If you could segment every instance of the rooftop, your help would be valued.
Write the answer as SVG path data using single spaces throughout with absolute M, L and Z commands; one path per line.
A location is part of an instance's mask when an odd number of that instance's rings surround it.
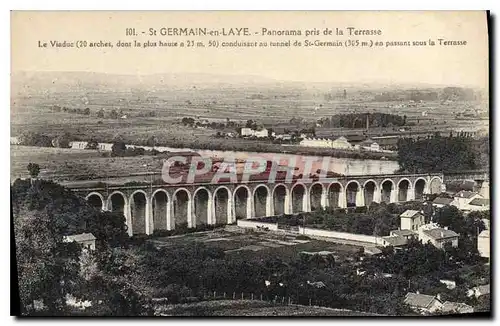
M 364 253 L 368 255 L 377 255 L 382 253 L 382 251 L 376 247 L 365 247 L 364 249 Z
M 408 241 L 405 237 L 399 236 L 386 236 L 381 238 L 384 239 L 384 240 L 394 247 L 406 245 L 408 242 Z
M 463 198 L 471 198 L 475 195 L 477 195 L 477 193 L 471 191 L 463 190 L 454 195 L 454 197 Z
M 456 232 L 442 228 L 433 228 L 435 229 L 426 230 L 422 231 L 430 237 L 436 239 L 443 239 L 457 237 L 459 236 Z
M 417 234 L 413 231 L 409 230 L 391 230 L 390 233 L 394 235 L 404 237 L 411 236 Z
M 459 312 L 462 310 L 467 310 L 472 309 L 474 308 L 464 303 L 455 302 L 445 301 L 442 308 L 442 312 Z
M 338 137 L 335 141 L 340 141 L 347 142 L 347 139 L 343 136 Z
M 482 206 L 488 206 L 490 205 L 490 201 L 489 199 L 479 198 L 475 198 L 468 204 L 471 205 L 484 207 Z
M 479 237 L 483 237 L 488 238 L 490 237 L 490 231 L 488 230 L 483 230 L 479 235 Z
M 415 210 L 406 210 L 405 212 L 400 215 L 400 217 L 408 217 L 412 218 L 413 217 L 417 214 L 420 214 L 420 212 Z
M 433 302 L 436 298 L 434 296 L 408 292 L 404 300 L 404 303 L 412 307 L 425 308 L 429 308 Z
M 474 290 L 479 292 L 484 295 L 485 294 L 490 294 L 490 284 L 486 284 L 488 285 L 483 285 L 475 287 Z
M 79 234 L 73 235 L 65 236 L 66 241 L 74 241 L 79 242 L 83 241 L 96 240 L 96 237 L 91 233 L 81 233 L 83 234 Z
M 451 198 L 441 197 L 436 197 L 433 202 L 433 204 L 446 205 L 448 205 L 455 199 Z

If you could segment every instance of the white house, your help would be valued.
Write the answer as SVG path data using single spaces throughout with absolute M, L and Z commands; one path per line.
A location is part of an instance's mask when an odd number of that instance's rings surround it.
M 469 204 L 475 199 L 479 198 L 482 199 L 483 197 L 477 193 L 475 192 L 463 190 L 454 195 L 454 198 L 453 205 L 457 207 L 458 209 L 463 210 L 470 210 Z
M 10 137 L 10 144 L 13 145 L 19 145 L 21 143 L 19 138 L 17 137 Z
M 85 149 L 88 143 L 87 141 L 73 141 L 69 143 L 69 144 L 72 149 Z
M 425 224 L 425 219 L 424 215 L 420 212 L 415 210 L 406 210 L 405 212 L 400 215 L 401 222 L 401 230 L 409 230 L 416 231 L 420 228 L 419 227 Z
M 345 137 L 340 137 L 334 140 L 329 139 L 311 138 L 304 138 L 299 144 L 300 146 L 309 147 L 325 148 L 342 149 L 352 149 L 352 145 L 349 143 Z
M 275 134 L 273 131 L 273 137 L 274 135 L 275 139 L 280 139 L 286 141 L 288 141 L 292 139 L 292 135 L 288 134 Z
M 265 128 L 263 128 L 259 130 L 255 130 L 251 128 L 244 127 L 242 128 L 241 129 L 241 136 L 244 137 L 253 137 L 262 138 L 269 137 L 269 130 Z
M 439 299 L 435 296 L 427 295 L 416 293 L 408 292 L 403 302 L 408 305 L 413 311 L 423 314 L 429 314 L 434 313 L 440 311 L 443 307 L 443 305 Z
M 80 300 L 68 293 L 66 295 L 66 304 L 73 307 L 83 310 L 91 306 L 93 306 L 92 305 L 91 301 L 87 300 Z
M 250 128 L 244 127 L 242 128 L 241 129 L 241 136 L 244 137 L 249 137 L 253 135 L 253 132 L 254 130 Z
M 445 228 L 442 228 L 435 224 L 427 224 L 422 226 L 418 230 L 418 236 L 420 241 L 425 244 L 429 242 L 437 248 L 442 249 L 446 245 L 444 244 L 450 243 L 454 247 L 458 247 L 458 241 L 459 235 L 453 231 Z
M 99 143 L 98 145 L 98 149 L 102 151 L 112 151 L 112 149 L 113 143 Z
M 446 284 L 447 289 L 452 290 L 455 288 L 456 288 L 456 283 L 455 281 L 442 279 L 441 281 L 440 279 L 440 283 L 444 284 L 445 286 Z
M 468 290 L 467 292 L 467 296 L 470 297 L 474 296 L 477 298 L 479 298 L 481 296 L 490 294 L 490 284 L 486 284 L 488 285 L 484 285 L 478 286 Z
M 477 242 L 477 246 L 479 253 L 481 257 L 490 258 L 490 230 L 483 230 L 478 236 Z
M 380 145 L 371 139 L 366 139 L 357 145 L 357 147 L 364 150 L 373 151 L 380 151 Z
M 349 143 L 345 137 L 341 136 L 333 141 L 331 147 L 337 149 L 352 149 L 352 145 Z
M 76 242 L 83 245 L 82 246 L 87 249 L 94 250 L 95 250 L 95 243 L 96 237 L 91 233 L 81 233 L 83 234 L 78 234 L 74 235 L 64 236 L 63 241 L 66 242 Z

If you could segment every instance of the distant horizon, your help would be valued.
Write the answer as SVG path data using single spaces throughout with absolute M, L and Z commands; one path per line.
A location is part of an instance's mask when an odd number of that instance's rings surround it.
M 346 84 L 352 86 L 356 84 L 371 86 L 413 86 L 434 88 L 455 87 L 468 88 L 478 90 L 484 90 L 488 91 L 488 86 L 482 87 L 477 85 L 469 84 L 435 83 L 422 81 L 416 82 L 412 82 L 408 81 L 398 82 L 390 80 L 365 80 L 355 81 L 331 80 L 333 81 L 318 80 L 314 81 L 310 80 L 277 79 L 272 77 L 256 74 L 238 74 L 230 73 L 194 72 L 169 72 L 147 73 L 134 74 L 125 72 L 107 72 L 99 71 L 77 70 L 24 70 L 11 70 L 11 77 L 15 74 L 74 74 L 95 74 L 113 76 L 140 77 L 168 76 L 197 75 L 201 76 L 240 77 L 260 79 L 264 82 L 273 83 L 317 84 Z

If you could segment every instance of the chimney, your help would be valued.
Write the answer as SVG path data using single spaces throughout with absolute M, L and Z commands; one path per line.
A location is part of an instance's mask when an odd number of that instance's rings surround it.
M 441 232 L 441 238 L 445 237 L 444 236 L 444 232 L 442 230 Z

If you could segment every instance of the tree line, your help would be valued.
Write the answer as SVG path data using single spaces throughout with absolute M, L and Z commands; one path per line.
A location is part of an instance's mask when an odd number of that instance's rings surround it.
M 349 114 L 340 114 L 329 117 L 324 117 L 318 120 L 318 122 L 322 127 L 335 128 L 366 128 L 367 124 L 366 125 L 367 119 L 369 122 L 369 127 L 385 127 L 402 126 L 406 125 L 406 116 L 401 116 L 392 114 L 380 113 L 351 113 Z
M 132 117 L 131 113 L 125 114 L 123 109 L 116 109 L 106 110 L 103 108 L 95 111 L 95 116 L 98 118 L 119 119 L 125 115 Z M 71 108 L 64 106 L 54 105 L 50 107 L 52 113 L 64 112 L 67 113 L 78 114 L 87 116 L 91 116 L 92 112 L 89 107 L 83 108 Z M 141 111 L 134 115 L 136 117 L 156 117 L 156 111 Z

